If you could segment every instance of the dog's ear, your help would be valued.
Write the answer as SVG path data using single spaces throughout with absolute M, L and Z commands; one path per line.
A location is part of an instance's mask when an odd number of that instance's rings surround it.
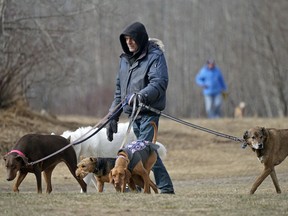
M 124 169 L 125 173 L 125 181 L 128 182 L 130 181 L 131 176 L 131 172 L 127 169 L 126 168 Z
M 90 159 L 89 157 L 90 161 L 95 163 L 97 160 L 96 158 L 90 157 Z
M 268 136 L 268 132 L 266 128 L 265 127 L 261 127 L 261 132 L 263 136 L 263 140 L 266 140 Z
M 265 127 L 261 127 L 261 133 L 264 135 L 262 136 L 267 136 L 267 131 Z
M 112 169 L 109 173 L 109 183 L 112 183 L 114 186 L 114 181 L 112 175 Z
M 248 131 L 245 131 L 243 137 L 244 140 L 246 141 L 248 138 Z
M 67 139 L 68 142 L 71 143 L 71 134 Z
M 245 131 L 244 135 L 243 136 L 244 141 L 241 146 L 243 150 L 244 149 L 246 148 L 248 144 L 247 143 L 248 135 L 248 131 Z
M 17 160 L 25 166 L 27 166 L 28 162 L 28 158 L 24 156 L 17 155 L 15 158 Z

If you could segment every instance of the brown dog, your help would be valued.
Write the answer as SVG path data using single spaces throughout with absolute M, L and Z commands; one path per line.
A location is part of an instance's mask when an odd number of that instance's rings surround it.
M 150 188 L 151 186 L 155 193 L 158 193 L 157 187 L 152 181 L 149 176 L 150 172 L 157 159 L 157 155 L 156 150 L 160 147 L 152 142 L 144 141 L 134 141 L 126 147 L 119 150 L 117 160 L 116 158 L 115 167 L 111 170 L 109 175 L 110 181 L 118 192 L 124 192 L 127 184 L 132 191 L 136 191 L 136 185 L 137 185 L 144 189 L 144 193 L 151 193 Z
M 288 129 L 277 129 L 260 127 L 256 127 L 250 129 L 244 133 L 243 137 L 247 145 L 251 147 L 256 154 L 261 163 L 264 165 L 264 169 L 260 176 L 256 180 L 253 185 L 250 191 L 250 194 L 254 194 L 254 193 L 267 176 L 270 175 L 271 177 L 277 193 L 281 193 L 281 191 L 276 174 L 274 167 L 279 164 L 287 157 L 288 153 Z
M 106 158 L 96 157 L 98 158 L 92 157 L 86 157 L 88 158 L 84 158 L 78 163 L 76 172 L 76 176 L 81 178 L 82 179 L 87 176 L 88 173 L 94 173 L 96 177 L 98 192 L 103 192 L 104 184 L 106 182 L 110 182 L 109 178 L 109 174 L 111 170 L 115 165 L 116 158 Z
M 52 189 L 51 178 L 52 172 L 58 163 L 63 162 L 67 165 L 71 173 L 79 183 L 83 191 L 86 192 L 87 185 L 83 180 L 76 177 L 75 172 L 77 168 L 77 160 L 75 152 L 72 146 L 70 146 L 64 150 L 53 156 L 45 160 L 35 164 L 31 165 L 30 162 L 33 162 L 43 158 L 61 149 L 69 144 L 68 140 L 60 136 L 54 135 L 28 134 L 24 136 L 17 142 L 12 150 L 4 156 L 5 164 L 7 171 L 7 180 L 10 181 L 15 179 L 17 173 L 19 170 L 19 174 L 13 189 L 14 192 L 19 192 L 19 186 L 29 172 L 34 173 L 36 177 L 37 185 L 37 192 L 42 194 L 41 173 L 44 170 L 44 175 L 47 186 L 46 192 L 51 193 Z

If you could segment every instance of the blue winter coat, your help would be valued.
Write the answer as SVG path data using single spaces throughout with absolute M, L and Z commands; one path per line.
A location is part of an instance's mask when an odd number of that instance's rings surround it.
M 211 69 L 208 68 L 207 65 L 204 65 L 196 76 L 195 80 L 197 84 L 198 85 L 203 88 L 203 94 L 206 95 L 215 95 L 219 94 L 224 91 L 226 91 L 226 86 L 222 73 L 218 67 L 216 66 L 215 66 Z

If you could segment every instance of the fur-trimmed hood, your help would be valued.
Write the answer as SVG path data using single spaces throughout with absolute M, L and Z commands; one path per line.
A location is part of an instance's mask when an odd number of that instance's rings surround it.
M 120 38 L 120 43 L 125 54 L 131 57 L 134 55 L 135 56 L 134 60 L 135 59 L 145 52 L 147 52 L 144 50 L 147 50 L 147 46 L 151 45 L 151 43 L 153 47 L 154 43 L 163 53 L 164 51 L 164 45 L 162 41 L 156 38 L 149 38 L 145 27 L 142 23 L 138 22 L 135 22 L 125 28 L 123 32 L 120 35 L 119 40 Z M 134 54 L 130 52 L 128 47 L 126 43 L 125 36 L 129 36 L 133 38 L 137 44 L 139 48 L 139 50 Z
M 165 51 L 163 42 L 159 39 L 155 38 L 149 38 L 149 42 L 153 43 L 154 44 L 163 52 Z

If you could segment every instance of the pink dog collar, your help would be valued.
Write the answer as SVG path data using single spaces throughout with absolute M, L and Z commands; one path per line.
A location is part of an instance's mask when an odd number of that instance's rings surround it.
M 26 157 L 25 154 L 18 150 L 12 150 L 6 154 L 15 153 L 16 153 L 21 156 L 24 157 Z

